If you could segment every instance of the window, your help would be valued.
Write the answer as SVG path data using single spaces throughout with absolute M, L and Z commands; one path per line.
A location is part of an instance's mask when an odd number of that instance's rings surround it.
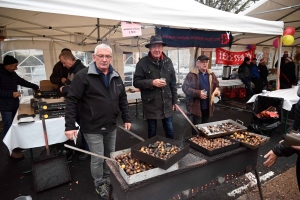
M 18 61 L 18 70 L 16 70 L 16 73 L 22 78 L 32 83 L 39 85 L 40 81 L 40 80 L 44 80 L 46 79 L 46 75 L 44 62 L 43 51 L 41 50 L 35 49 L 31 49 L 29 50 L 15 50 L 6 52 L 2 55 L 2 59 L 3 59 L 5 55 L 10 55 L 15 57 Z M 32 89 L 21 86 L 20 85 L 18 89 L 21 93 L 22 91 L 22 96 L 25 96 L 32 95 Z

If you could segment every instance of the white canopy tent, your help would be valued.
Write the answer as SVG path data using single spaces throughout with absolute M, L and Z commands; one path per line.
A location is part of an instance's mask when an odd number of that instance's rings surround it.
M 177 28 L 189 28 L 205 30 L 213 30 L 230 31 L 234 33 L 249 33 L 253 35 L 278 36 L 283 34 L 284 25 L 282 21 L 270 21 L 239 15 L 218 10 L 201 4 L 192 0 L 154 0 L 150 1 L 128 0 L 90 0 L 82 1 L 60 0 L 43 1 L 37 0 L 0 0 L 0 31 L 6 37 L 5 41 L 1 41 L 1 52 L 15 49 L 34 48 L 43 49 L 47 76 L 49 77 L 53 66 L 57 60 L 57 56 L 62 48 L 67 47 L 73 50 L 84 51 L 92 51 L 99 41 L 108 43 L 113 47 L 114 53 L 114 67 L 120 70 L 122 75 L 123 62 L 122 57 L 123 51 L 137 51 L 137 46 L 140 51 L 145 50 L 142 45 L 149 40 L 150 36 L 154 34 L 154 26 L 167 26 Z M 142 31 L 142 36 L 136 37 L 123 38 L 120 25 L 120 21 L 127 21 L 140 22 L 144 28 Z

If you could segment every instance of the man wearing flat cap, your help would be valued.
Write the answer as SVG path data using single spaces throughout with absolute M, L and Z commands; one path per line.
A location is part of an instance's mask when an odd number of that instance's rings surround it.
M 38 85 L 31 83 L 18 76 L 16 72 L 18 64 L 18 60 L 12 56 L 6 55 L 3 60 L 3 64 L 0 64 L 0 108 L 2 119 L 4 125 L 3 130 L 4 137 L 12 124 L 15 115 L 18 109 L 19 105 L 19 98 L 22 94 L 17 90 L 17 86 L 20 85 L 26 87 L 31 88 L 35 90 L 39 89 Z M 15 158 L 21 158 L 25 156 L 21 153 L 13 150 L 11 157 Z
M 175 71 L 171 59 L 166 56 L 163 52 L 163 46 L 166 46 L 167 44 L 163 42 L 160 35 L 156 35 L 151 37 L 149 44 L 145 45 L 149 50 L 148 55 L 144 57 L 137 63 L 135 72 L 133 86 L 140 89 L 144 113 L 148 123 L 148 138 L 154 137 L 156 134 L 157 122 L 158 118 L 162 120 L 163 125 L 166 137 L 173 139 L 174 135 L 172 120 L 173 109 L 175 111 L 175 105 L 177 102 L 177 95 L 176 80 Z
M 184 82 L 182 87 L 183 91 L 186 95 L 186 107 L 187 111 L 191 114 L 192 122 L 195 124 L 207 123 L 209 118 L 209 117 L 213 116 L 214 107 L 213 100 L 215 96 L 220 96 L 219 83 L 215 75 L 208 67 L 209 58 L 204 55 L 200 55 L 197 59 L 196 63 L 196 67 L 193 68 L 187 75 Z M 192 135 L 197 135 L 196 131 L 192 129 Z

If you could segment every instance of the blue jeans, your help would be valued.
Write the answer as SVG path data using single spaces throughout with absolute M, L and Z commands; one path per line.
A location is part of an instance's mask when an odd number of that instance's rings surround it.
M 115 151 L 116 133 L 116 128 L 115 130 L 107 133 L 84 133 L 84 136 L 88 144 L 90 151 L 97 154 L 104 155 L 102 156 L 110 157 L 110 153 Z M 104 163 L 104 159 L 98 157 L 92 156 L 91 157 L 91 165 L 90 163 L 92 177 L 94 178 L 94 183 L 96 187 L 102 185 L 103 183 L 105 178 L 109 177 L 109 171 L 108 167 Z
M 11 111 L 1 111 L 2 120 L 4 125 L 3 126 L 3 130 L 4 138 L 6 134 L 11 126 L 13 122 L 14 117 L 16 113 L 16 110 L 15 112 Z
M 174 139 L 174 134 L 172 120 L 172 116 L 167 118 L 162 119 L 162 122 L 165 133 L 165 135 L 167 138 Z M 157 123 L 157 119 L 147 119 L 148 123 L 148 138 L 150 138 L 156 136 Z

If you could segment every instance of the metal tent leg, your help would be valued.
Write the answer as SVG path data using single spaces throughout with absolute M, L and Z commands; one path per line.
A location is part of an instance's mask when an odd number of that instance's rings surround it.
M 255 171 L 255 176 L 257 181 L 257 185 L 258 187 L 261 200 L 265 199 L 263 197 L 263 195 L 261 185 L 260 179 L 258 174 L 257 169 L 253 170 Z

